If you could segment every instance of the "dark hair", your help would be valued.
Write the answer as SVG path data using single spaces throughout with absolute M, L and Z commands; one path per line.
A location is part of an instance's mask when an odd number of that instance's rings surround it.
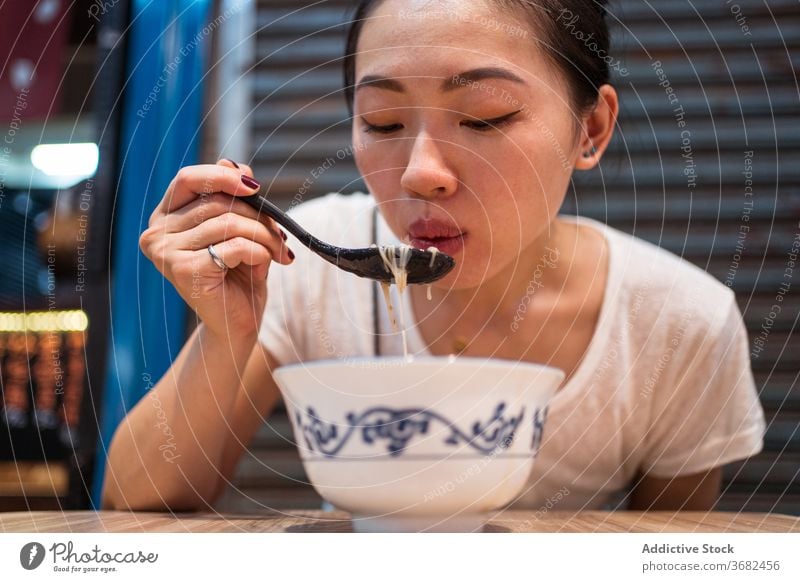
M 609 81 L 609 67 L 607 58 L 609 47 L 609 33 L 605 18 L 607 0 L 491 0 L 502 8 L 515 8 L 529 11 L 531 26 L 542 34 L 542 45 L 547 55 L 564 73 L 567 79 L 573 108 L 578 112 L 586 111 L 597 102 L 598 88 Z M 346 50 L 343 62 L 344 70 L 344 90 L 348 108 L 352 116 L 353 110 L 355 75 L 355 60 L 359 37 L 365 21 L 382 0 L 360 0 L 353 14 L 347 37 Z

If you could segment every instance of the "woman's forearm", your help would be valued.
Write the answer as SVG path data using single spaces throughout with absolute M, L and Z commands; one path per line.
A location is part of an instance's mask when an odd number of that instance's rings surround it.
M 188 510 L 204 506 L 216 492 L 224 449 L 244 368 L 257 341 L 256 337 L 217 337 L 201 324 L 187 342 L 173 365 L 126 417 L 115 432 L 109 449 L 102 504 L 111 508 Z

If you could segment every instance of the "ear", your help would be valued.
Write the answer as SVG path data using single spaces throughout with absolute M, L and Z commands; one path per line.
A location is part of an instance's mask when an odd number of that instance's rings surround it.
M 599 87 L 597 105 L 583 118 L 575 168 L 581 170 L 588 170 L 596 166 L 612 137 L 616 124 L 619 107 L 618 96 L 614 88 L 608 84 Z

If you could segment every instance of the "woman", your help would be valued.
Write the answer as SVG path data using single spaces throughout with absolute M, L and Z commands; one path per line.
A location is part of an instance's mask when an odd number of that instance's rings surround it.
M 608 81 L 608 33 L 601 3 L 585 0 L 527 2 L 522 0 L 378 0 L 361 2 L 352 25 L 345 64 L 346 93 L 353 115 L 353 154 L 371 194 L 332 195 L 295 207 L 295 218 L 321 239 L 351 247 L 406 241 L 418 247 L 436 246 L 456 259 L 458 268 L 430 289 L 412 287 L 404 297 L 410 351 L 419 354 L 461 354 L 542 363 L 563 369 L 568 377 L 551 404 L 545 437 L 528 489 L 515 504 L 537 509 L 559 498 L 559 508 L 599 508 L 626 494 L 631 509 L 709 509 L 719 493 L 722 465 L 760 451 L 765 426 L 749 367 L 746 333 L 732 292 L 698 269 L 660 249 L 589 220 L 557 215 L 574 171 L 595 167 L 611 139 L 618 111 L 617 94 Z M 215 165 L 181 169 L 141 237 L 142 250 L 175 286 L 202 321 L 167 374 L 124 420 L 111 443 L 104 501 L 111 507 L 191 509 L 211 504 L 223 488 L 248 442 L 280 396 L 269 372 L 280 364 L 324 358 L 403 353 L 384 309 L 376 309 L 374 284 L 338 271 L 296 245 L 296 258 L 279 228 L 237 199 L 260 189 L 247 166 L 224 160 Z M 165 417 L 171 443 L 165 445 L 165 430 L 152 431 L 156 412 Z

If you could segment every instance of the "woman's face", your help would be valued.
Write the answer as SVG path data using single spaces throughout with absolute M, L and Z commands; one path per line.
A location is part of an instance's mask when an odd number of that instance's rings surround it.
M 521 14 L 499 11 L 483 0 L 385 0 L 373 13 L 361 32 L 356 62 L 353 137 L 357 165 L 395 235 L 420 249 L 434 246 L 456 258 L 457 268 L 442 282 L 454 288 L 473 288 L 514 264 L 525 250 L 548 230 L 564 199 L 578 148 L 576 120 L 569 104 L 567 85 L 536 45 L 535 34 Z

